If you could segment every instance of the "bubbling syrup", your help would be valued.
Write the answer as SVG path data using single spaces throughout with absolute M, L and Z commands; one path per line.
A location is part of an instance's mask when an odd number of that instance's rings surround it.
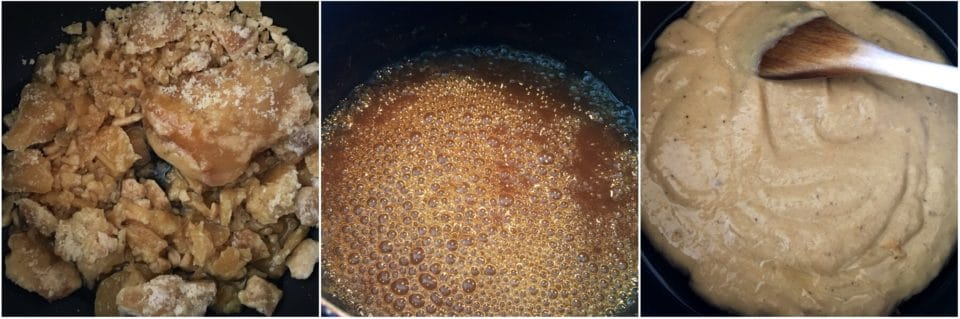
M 595 315 L 617 313 L 636 300 L 637 274 L 637 153 L 633 115 L 594 77 L 570 75 L 560 63 L 537 55 L 500 48 L 473 48 L 429 54 L 380 70 L 369 83 L 359 86 L 325 121 L 322 132 L 322 259 L 324 294 L 342 301 L 359 315 Z

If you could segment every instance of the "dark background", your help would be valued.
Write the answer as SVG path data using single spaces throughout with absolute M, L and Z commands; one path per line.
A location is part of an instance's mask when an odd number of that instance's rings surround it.
M 638 115 L 638 61 L 637 6 L 636 2 L 602 3 L 595 2 L 535 3 L 334 3 L 326 2 L 321 5 L 321 36 L 323 44 L 321 58 L 321 116 L 326 117 L 353 88 L 367 81 L 376 69 L 414 57 L 423 52 L 453 49 L 461 47 L 506 45 L 513 48 L 546 55 L 564 63 L 570 72 L 575 74 L 587 70 L 607 85 L 616 96 Z M 638 307 L 634 304 L 624 315 L 635 315 Z
M 22 59 L 35 59 L 39 54 L 53 52 L 57 44 L 69 42 L 69 36 L 61 31 L 61 27 L 77 22 L 91 21 L 97 23 L 104 19 L 103 11 L 108 7 L 126 7 L 130 3 L 92 3 L 70 2 L 16 3 L 4 2 L 2 18 L 3 31 L 2 74 L 2 92 L 3 114 L 10 112 L 18 105 L 20 91 L 31 79 L 34 65 L 22 65 Z M 37 294 L 26 291 L 5 277 L 2 284 L 2 306 L 4 316 L 19 315 L 93 315 L 93 310 L 95 291 L 82 287 L 66 298 L 50 303 Z M 308 51 L 309 61 L 318 61 L 318 3 L 281 3 L 271 2 L 262 4 L 262 13 L 274 19 L 274 24 L 289 29 L 285 34 L 293 41 Z M 284 294 L 274 313 L 280 315 L 319 316 L 319 270 L 316 266 L 312 276 L 305 280 L 297 280 L 290 277 L 288 271 L 281 282 L 275 282 Z M 8 254 L 7 240 L 10 230 L 3 228 L 3 256 Z M 255 310 L 242 306 L 243 312 L 235 315 L 262 315 Z M 318 229 L 312 229 L 310 237 L 316 240 L 318 236 Z
M 643 315 L 731 315 L 731 313 L 713 306 L 694 293 L 689 285 L 689 277 L 673 266 L 655 249 L 644 235 L 641 241 L 641 307 Z M 944 51 L 948 59 L 953 65 L 957 65 L 957 2 L 939 2 L 905 3 L 883 2 L 877 4 L 882 7 L 894 10 L 905 16 L 925 31 Z M 954 245 L 954 253 L 949 258 L 941 272 L 925 290 L 898 305 L 893 311 L 893 315 L 957 315 L 957 253 Z M 654 40 L 667 25 L 683 15 L 689 7 L 691 3 L 679 2 L 643 2 L 641 5 L 642 67 L 649 65 L 654 49 Z
M 637 47 L 637 3 L 576 3 L 384 3 L 322 3 L 321 102 L 322 114 L 326 114 L 357 85 L 366 81 L 375 70 L 430 50 L 443 50 L 469 46 L 484 45 L 490 46 L 503 45 L 547 55 L 564 63 L 571 71 L 588 70 L 607 85 L 618 98 L 636 111 L 638 98 Z

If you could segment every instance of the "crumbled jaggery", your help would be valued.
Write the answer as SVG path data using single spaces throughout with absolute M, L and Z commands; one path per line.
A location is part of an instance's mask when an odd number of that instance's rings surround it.
M 108 286 L 102 294 L 118 296 L 113 300 L 96 300 L 97 314 L 202 315 L 216 289 L 164 274 L 174 271 L 190 279 L 216 279 L 218 286 L 240 288 L 248 275 L 269 273 L 272 279 L 287 269 L 282 264 L 305 233 L 300 224 L 279 218 L 295 213 L 305 225 L 316 225 L 318 205 L 315 179 L 318 141 L 317 63 L 307 64 L 307 54 L 252 3 L 215 2 L 187 3 L 141 3 L 106 11 L 104 21 L 71 24 L 62 28 L 73 40 L 37 57 L 32 82 L 23 88 L 18 108 L 2 118 L 8 128 L 2 143 L 6 149 L 3 160 L 3 222 L 11 236 L 6 275 L 20 286 L 52 300 L 64 297 L 84 283 L 92 290 L 102 278 Z M 144 295 L 166 300 L 158 304 L 144 303 Z M 184 307 L 182 298 L 201 299 Z M 128 272 L 137 268 L 137 277 Z

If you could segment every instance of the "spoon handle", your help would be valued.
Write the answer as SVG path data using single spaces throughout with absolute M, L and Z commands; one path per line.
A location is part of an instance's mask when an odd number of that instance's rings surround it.
M 862 46 L 855 59 L 850 63 L 870 73 L 892 77 L 928 86 L 955 93 L 960 93 L 960 69 L 954 66 L 938 64 L 894 53 L 871 44 Z

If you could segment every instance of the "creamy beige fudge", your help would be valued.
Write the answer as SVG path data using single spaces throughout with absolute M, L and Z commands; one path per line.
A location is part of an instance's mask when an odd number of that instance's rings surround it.
M 695 3 L 684 18 L 674 21 L 657 40 L 653 62 L 642 74 L 641 135 L 642 176 L 641 207 L 643 233 L 676 265 L 690 272 L 692 287 L 709 301 L 721 307 L 748 314 L 886 314 L 900 301 L 922 290 L 939 271 L 957 239 L 957 95 L 884 77 L 864 76 L 788 81 L 767 81 L 754 75 L 758 50 L 791 27 L 824 14 L 856 34 L 887 49 L 942 64 L 946 60 L 933 42 L 902 16 L 867 3 L 760 4 L 756 3 Z

